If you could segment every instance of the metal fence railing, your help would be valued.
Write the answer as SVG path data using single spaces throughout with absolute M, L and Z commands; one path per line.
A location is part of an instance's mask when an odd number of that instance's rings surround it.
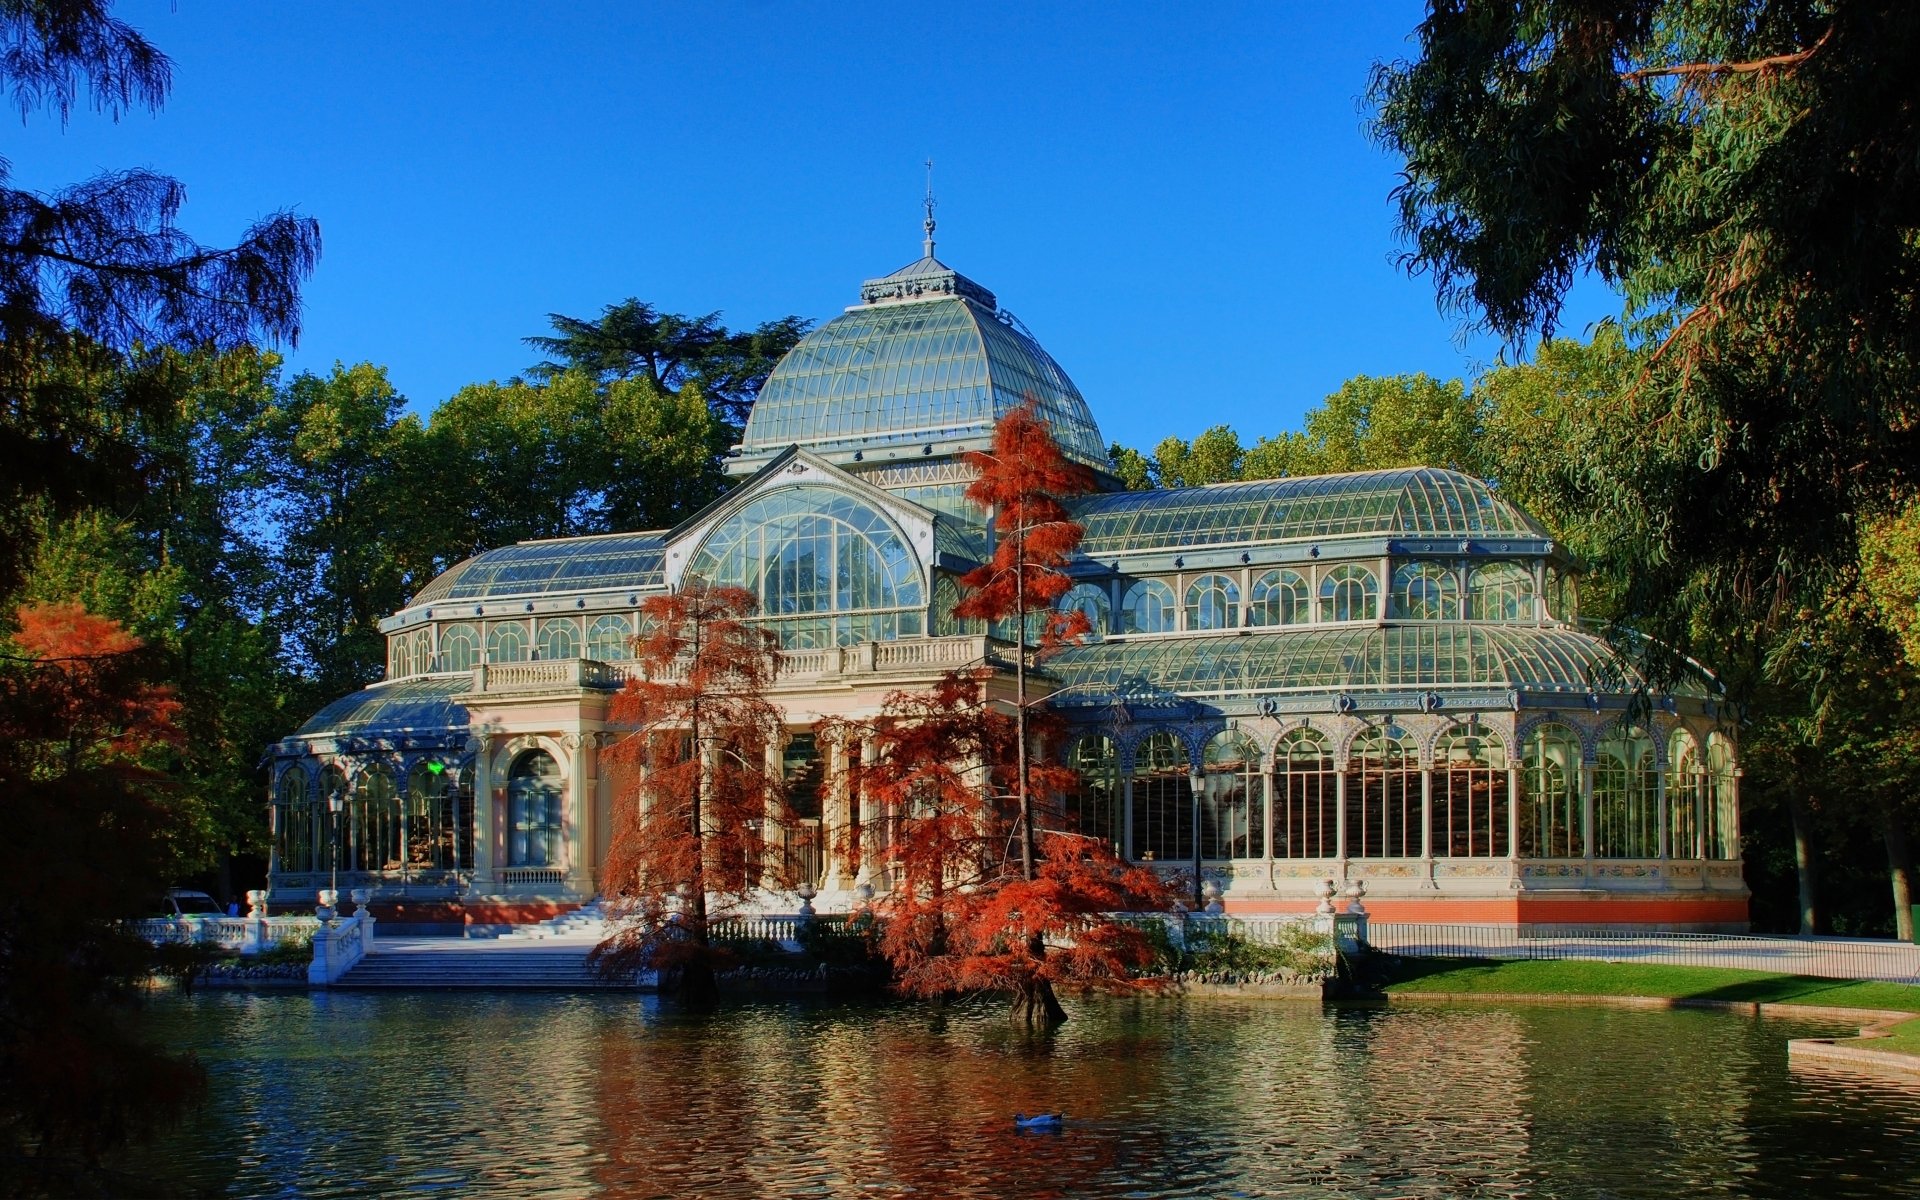
M 1409 956 L 1498 959 L 1580 959 L 1638 963 L 1731 968 L 1838 979 L 1920 983 L 1920 946 L 1890 940 L 1646 932 L 1573 926 L 1514 927 L 1369 921 L 1366 937 L 1371 949 Z

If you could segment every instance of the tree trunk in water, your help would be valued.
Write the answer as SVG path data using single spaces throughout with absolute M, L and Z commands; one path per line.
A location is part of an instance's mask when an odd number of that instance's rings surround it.
M 1067 1022 L 1068 1016 L 1059 1002 L 1050 982 L 1043 979 L 1035 979 L 1026 983 L 1016 998 L 1013 1013 L 1014 1018 L 1029 1027 L 1051 1028 Z
M 1895 914 L 1896 933 L 1900 940 L 1910 943 L 1914 940 L 1912 876 L 1913 866 L 1909 842 L 1902 814 L 1896 811 L 1887 814 L 1884 833 Z
M 1815 856 L 1812 841 L 1811 817 L 1804 800 L 1795 792 L 1789 792 L 1788 803 L 1793 833 L 1799 904 L 1799 932 L 1803 935 L 1811 935 L 1817 932 L 1817 885 Z

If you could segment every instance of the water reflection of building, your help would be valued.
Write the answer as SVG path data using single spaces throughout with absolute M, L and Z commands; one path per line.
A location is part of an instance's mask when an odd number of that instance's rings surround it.
M 1577 625 L 1578 585 L 1566 553 L 1537 523 L 1482 481 L 1431 467 L 1129 493 L 1108 475 L 1104 440 L 1073 382 L 990 292 L 933 258 L 864 285 L 859 303 L 807 336 L 774 370 L 727 465 L 741 482 L 727 497 L 675 529 L 518 544 L 486 552 L 448 570 L 387 621 L 389 679 L 330 704 L 274 750 L 274 899 L 304 903 L 325 879 L 337 803 L 342 880 L 421 915 L 461 908 L 516 920 L 592 896 L 616 796 L 599 763 L 611 737 L 607 699 L 625 680 L 641 601 L 694 575 L 752 588 L 786 649 L 777 698 L 789 715 L 790 741 L 764 751 L 794 782 L 814 847 L 853 826 L 883 830 L 888 815 L 846 787 L 849 763 L 868 748 L 815 741 L 817 718 L 872 715 L 888 691 L 925 686 L 954 666 L 1005 663 L 1007 644 L 951 616 L 958 576 L 988 553 L 988 529 L 964 498 L 963 451 L 984 446 L 995 418 L 1031 395 L 1068 454 L 1101 472 L 1107 490 L 1077 505 L 1087 533 L 1065 603 L 1087 612 L 1097 636 L 1046 665 L 1043 683 L 1076 732 L 1063 753 L 1085 781 L 1067 807 L 1079 830 L 1172 871 L 1199 858 L 1234 912 L 1303 911 L 1321 879 L 1366 880 L 1376 916 L 1444 920 L 1742 925 L 1735 745 L 1706 679 L 1652 695 L 1606 643 Z M 795 839 L 829 907 L 868 877 Z

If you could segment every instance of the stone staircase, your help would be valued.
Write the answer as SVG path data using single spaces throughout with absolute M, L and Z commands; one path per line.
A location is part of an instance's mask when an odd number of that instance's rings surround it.
M 651 990 L 652 981 L 643 979 L 634 984 L 605 982 L 585 961 L 596 939 L 581 938 L 568 941 L 535 939 L 469 942 L 458 938 L 386 939 L 332 986 L 342 989 L 620 990 Z
M 542 922 L 515 927 L 506 932 L 493 935 L 493 940 L 506 942 L 590 937 L 595 943 L 605 937 L 605 917 L 601 902 L 598 898 L 580 908 Z

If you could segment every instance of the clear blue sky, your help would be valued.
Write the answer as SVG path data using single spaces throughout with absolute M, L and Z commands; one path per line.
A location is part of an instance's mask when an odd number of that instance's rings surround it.
M 138 1 L 117 8 L 175 61 L 175 90 L 162 112 L 111 121 L 85 110 L 65 129 L 37 115 L 2 146 L 20 185 L 45 190 L 103 169 L 143 164 L 182 179 L 190 192 L 182 224 L 203 242 L 227 244 L 250 219 L 285 206 L 319 218 L 324 242 L 292 368 L 371 360 L 424 412 L 466 382 L 512 376 L 535 359 L 519 338 L 544 331 L 547 312 L 589 315 L 629 294 L 678 312 L 718 311 L 742 326 L 793 312 L 824 321 L 855 300 L 859 283 L 918 257 L 922 158 L 936 159 L 940 257 L 997 292 L 1079 383 L 1108 437 L 1141 446 L 1228 422 L 1247 439 L 1297 426 L 1301 412 L 1355 373 L 1471 374 L 1500 348 L 1437 312 L 1430 283 L 1400 273 L 1389 198 L 1396 162 L 1366 139 L 1361 98 L 1373 62 L 1411 54 L 1419 3 L 1104 4 L 878 3 L 273 4 Z M 1594 288 L 1569 315 L 1575 333 L 1612 305 Z

